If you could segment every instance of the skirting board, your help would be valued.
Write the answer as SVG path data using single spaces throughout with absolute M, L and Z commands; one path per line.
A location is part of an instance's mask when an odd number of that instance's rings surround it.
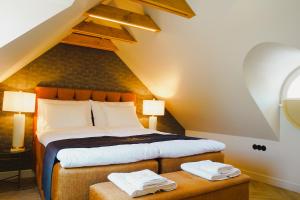
M 251 177 L 251 179 L 268 184 L 278 187 L 282 188 L 299 193 L 300 193 L 300 186 L 299 184 L 288 181 L 281 179 L 273 177 L 258 173 L 245 170 L 242 170 L 243 173 L 246 174 Z
M 29 169 L 30 170 L 22 170 L 21 173 L 21 178 L 33 178 L 35 175 L 33 171 Z M 4 179 L 4 178 L 12 176 L 17 175 L 18 172 L 16 171 L 9 171 L 7 172 L 0 172 L 0 179 Z

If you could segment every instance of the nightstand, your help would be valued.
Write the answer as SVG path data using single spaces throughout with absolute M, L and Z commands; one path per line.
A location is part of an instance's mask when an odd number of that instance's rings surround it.
M 32 151 L 29 149 L 24 150 L 26 151 L 20 152 L 11 152 L 10 150 L 4 151 L 0 151 L 0 172 L 17 171 L 17 175 L 10 176 L 0 180 L 0 182 L 11 183 L 17 184 L 18 188 L 22 187 L 21 186 L 21 171 L 27 169 L 32 169 Z M 13 181 L 13 180 L 17 178 L 17 182 Z

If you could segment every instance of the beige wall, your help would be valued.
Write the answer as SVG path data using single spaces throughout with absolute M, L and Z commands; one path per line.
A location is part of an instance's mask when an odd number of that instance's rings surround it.
M 171 112 L 183 125 L 186 129 L 221 133 L 233 135 L 277 140 L 277 136 L 269 125 L 263 114 L 250 94 L 246 84 L 243 72 L 245 58 L 250 50 L 259 44 L 267 42 L 281 43 L 295 47 L 300 47 L 299 33 L 300 27 L 298 26 L 300 15 L 299 11 L 300 1 L 296 0 L 250 0 L 204 0 L 200 1 L 194 0 L 188 1 L 196 13 L 195 17 L 189 20 L 172 14 L 149 8 L 145 10 L 163 30 L 157 34 L 134 29 L 130 30 L 139 42 L 135 45 L 118 43 L 119 50 L 118 54 L 153 93 L 168 100 L 167 106 Z
M 300 152 L 300 147 L 299 143 L 300 139 L 300 130 L 289 123 L 282 110 L 280 110 L 280 141 L 272 141 L 268 140 L 236 136 L 232 136 L 216 133 L 212 133 L 192 131 L 189 130 L 185 133 L 190 136 L 209 138 L 224 142 L 226 144 L 225 157 L 225 161 L 234 165 L 240 168 L 254 179 L 260 181 L 300 193 L 300 175 L 299 171 L 300 167 L 300 161 L 298 158 L 298 152 Z M 266 145 L 267 151 L 256 151 L 252 149 L 252 144 Z

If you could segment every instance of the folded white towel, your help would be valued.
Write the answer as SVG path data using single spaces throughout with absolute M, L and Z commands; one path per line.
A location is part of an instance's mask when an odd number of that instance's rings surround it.
M 167 179 L 159 175 L 148 169 L 146 169 L 144 170 L 138 171 L 125 174 L 126 180 L 130 183 L 136 186 L 139 190 L 143 190 L 153 186 L 159 185 L 163 184 L 167 182 Z
M 194 175 L 199 176 L 208 180 L 214 181 L 219 180 L 223 180 L 237 176 L 241 174 L 241 172 L 239 169 L 235 168 L 233 168 L 225 173 L 217 173 L 213 170 L 207 170 L 200 167 L 202 161 L 197 162 L 184 163 L 181 165 L 181 169 Z M 200 166 L 199 164 L 200 162 Z
M 213 173 L 225 174 L 229 172 L 233 169 L 233 166 L 231 165 L 217 162 L 213 162 L 210 160 L 206 160 L 202 161 L 196 162 L 196 164 L 199 168 L 207 171 Z
M 127 173 L 111 173 L 108 177 L 109 180 L 123 191 L 127 193 L 130 197 L 137 197 L 149 194 L 152 194 L 156 192 L 161 190 L 164 191 L 171 191 L 176 189 L 177 188 L 177 184 L 175 182 L 168 179 L 167 180 L 165 183 L 158 185 L 156 185 L 152 187 L 148 187 L 147 189 L 141 190 L 137 188 L 136 187 L 135 185 L 131 184 L 128 182 L 126 177 Z
M 215 173 L 207 172 L 209 171 L 199 169 L 199 168 L 192 163 L 185 163 L 181 165 L 181 169 L 194 175 L 199 176 L 208 180 L 214 181 L 218 180 L 222 180 L 227 179 L 227 176 L 224 174 Z
M 227 177 L 232 178 L 240 175 L 241 173 L 241 171 L 237 168 L 233 168 L 233 169 L 229 171 L 229 172 L 225 174 Z

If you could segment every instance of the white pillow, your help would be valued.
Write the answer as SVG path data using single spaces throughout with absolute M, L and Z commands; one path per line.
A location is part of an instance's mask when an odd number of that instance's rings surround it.
M 94 123 L 96 127 L 101 128 L 108 128 L 107 119 L 107 117 L 104 110 L 104 106 L 107 105 L 120 107 L 118 106 L 134 106 L 134 103 L 132 102 L 106 102 L 92 101 L 91 99 L 90 103 L 91 101 L 92 110 L 94 119 Z
M 92 126 L 91 110 L 91 106 L 89 101 L 68 101 L 56 100 L 42 99 L 38 99 L 38 132 L 42 132 L 51 130 L 67 128 L 72 128 Z
M 143 128 L 143 127 L 138 118 L 136 114 L 136 109 L 134 105 L 120 106 L 114 105 L 104 104 L 103 108 L 106 116 L 107 122 L 107 127 L 110 128 Z
M 92 113 L 93 111 L 94 124 L 97 128 L 101 128 L 102 129 L 106 128 L 107 124 L 107 120 L 103 109 L 104 103 L 105 102 L 92 101 L 91 99 L 90 103 L 91 101 Z

